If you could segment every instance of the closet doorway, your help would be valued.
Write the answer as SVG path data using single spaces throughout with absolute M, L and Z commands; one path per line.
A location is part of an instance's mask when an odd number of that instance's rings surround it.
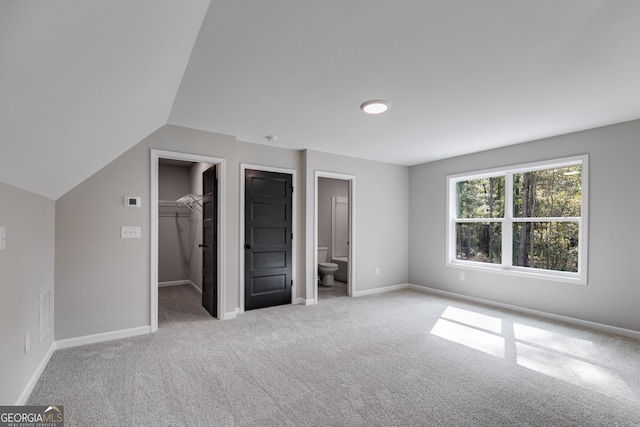
M 223 181 L 224 159 L 152 150 L 152 217 L 151 236 L 152 254 L 151 317 L 152 331 L 157 330 L 158 322 L 214 317 L 223 318 L 222 300 L 223 288 L 217 284 L 224 283 L 223 253 L 221 249 L 224 239 L 224 215 Z

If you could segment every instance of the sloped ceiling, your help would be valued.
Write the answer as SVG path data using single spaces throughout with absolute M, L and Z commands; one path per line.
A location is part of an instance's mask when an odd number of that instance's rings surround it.
M 480 0 L 327 0 L 311 2 L 295 0 L 211 0 L 186 0 L 110 0 L 41 2 L 0 0 L 0 180 L 55 199 L 165 123 L 234 135 L 241 140 L 295 149 L 304 148 L 409 165 L 640 118 L 640 2 L 633 0 Z M 391 109 L 381 116 L 367 116 L 358 109 L 361 102 L 378 97 L 390 101 Z M 264 137 L 277 134 L 278 140 L 270 144 Z
M 147 0 L 90 0 L 22 1 L 0 0 L 0 170 L 0 181 L 28 190 L 52 199 L 56 199 L 167 122 L 168 116 L 210 0 L 169 1 Z

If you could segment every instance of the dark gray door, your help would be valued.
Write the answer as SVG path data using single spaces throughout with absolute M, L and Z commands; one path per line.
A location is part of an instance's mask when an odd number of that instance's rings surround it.
M 292 273 L 292 175 L 288 174 L 253 170 L 246 170 L 245 177 L 245 310 L 248 310 L 291 303 Z
M 203 180 L 203 235 L 202 252 L 203 258 L 202 281 L 202 305 L 212 316 L 217 317 L 217 227 L 218 201 L 217 167 L 214 165 L 202 174 Z

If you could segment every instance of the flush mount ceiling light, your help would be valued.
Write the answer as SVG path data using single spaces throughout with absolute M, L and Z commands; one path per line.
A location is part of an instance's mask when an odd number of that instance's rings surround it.
M 368 114 L 379 114 L 387 111 L 388 107 L 388 102 L 383 100 L 370 100 L 363 103 L 360 107 L 362 111 Z

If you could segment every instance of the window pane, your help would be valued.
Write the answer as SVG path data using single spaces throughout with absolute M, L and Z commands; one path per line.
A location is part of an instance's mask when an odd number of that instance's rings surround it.
M 502 255 L 501 246 L 502 237 L 501 234 L 501 223 L 456 223 L 456 259 L 489 263 L 500 264 Z
M 504 218 L 505 179 L 505 176 L 498 176 L 457 182 L 457 218 Z
M 581 200 L 582 168 L 580 164 L 566 167 L 522 173 L 513 174 L 514 212 L 514 217 L 581 217 Z
M 572 272 L 578 272 L 578 258 L 579 224 L 575 222 L 526 222 L 513 224 L 513 265 L 549 270 Z

